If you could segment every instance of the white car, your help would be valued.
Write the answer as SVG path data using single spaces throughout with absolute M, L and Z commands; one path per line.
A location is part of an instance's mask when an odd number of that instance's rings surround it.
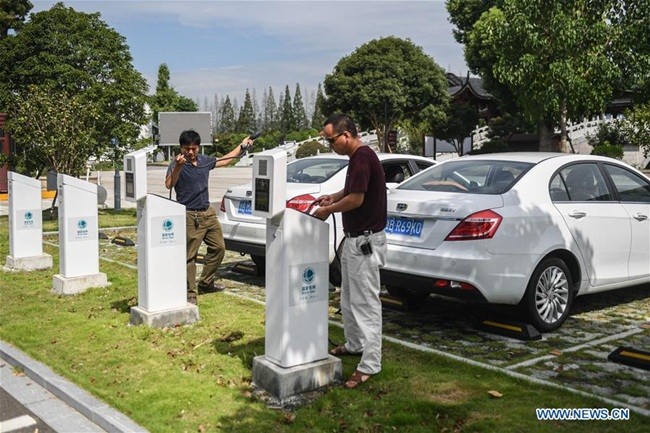
M 421 298 L 431 293 L 492 303 L 519 305 L 531 323 L 539 330 L 545 332 L 557 329 L 567 317 L 575 296 L 625 287 L 650 282 L 650 179 L 621 161 L 603 157 L 554 153 L 504 153 L 464 157 L 439 164 L 417 175 L 390 191 L 388 196 L 387 261 L 382 271 L 382 281 L 392 295 Z
M 227 249 L 245 254 L 250 254 L 257 267 L 259 274 L 263 275 L 265 264 L 266 227 L 264 218 L 253 216 L 251 212 L 252 192 L 252 185 L 249 183 L 228 189 L 221 202 L 218 218 L 221 224 Z M 321 195 L 334 193 L 343 189 L 349 160 L 348 156 L 341 156 L 332 153 L 298 159 L 287 164 L 287 207 L 306 212 L 313 201 Z M 395 186 L 412 175 L 436 163 L 430 159 L 418 156 L 395 154 L 379 154 L 378 155 L 386 176 L 387 187 Z M 334 252 L 334 231 L 330 229 L 330 282 L 335 285 L 340 285 L 340 265 Z M 341 214 L 335 214 L 337 228 L 336 235 L 337 249 L 343 237 Z M 327 222 L 332 224 L 332 218 L 328 218 Z

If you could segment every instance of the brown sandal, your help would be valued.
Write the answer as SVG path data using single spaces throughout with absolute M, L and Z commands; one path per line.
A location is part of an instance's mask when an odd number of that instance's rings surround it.
M 356 353 L 348 351 L 344 344 L 334 348 L 329 351 L 329 354 L 335 356 L 358 356 L 362 354 L 360 353 Z
M 372 376 L 371 374 L 367 374 L 356 370 L 352 375 L 346 383 L 345 381 L 344 387 L 348 389 L 352 389 L 369 380 Z

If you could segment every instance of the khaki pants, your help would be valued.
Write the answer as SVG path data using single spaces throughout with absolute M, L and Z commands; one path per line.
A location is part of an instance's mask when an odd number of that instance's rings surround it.
M 379 269 L 385 265 L 386 247 L 386 234 L 382 231 L 371 235 L 345 239 L 341 257 L 342 279 L 340 305 L 343 317 L 345 344 L 347 350 L 354 353 L 363 352 L 360 362 L 357 367 L 360 372 L 368 374 L 377 374 L 381 369 L 382 327 L 382 306 L 379 298 L 380 290 L 380 276 Z M 366 239 L 371 242 L 373 253 L 365 256 L 361 250 L 360 246 Z
M 221 227 L 216 215 L 215 209 L 211 206 L 204 212 L 186 211 L 187 265 L 187 290 L 188 296 L 196 297 L 198 293 L 196 279 L 196 257 L 202 242 L 205 242 L 207 246 L 207 252 L 204 259 L 203 268 L 199 282 L 200 286 L 210 286 L 213 282 L 216 274 L 225 254 L 225 245 Z

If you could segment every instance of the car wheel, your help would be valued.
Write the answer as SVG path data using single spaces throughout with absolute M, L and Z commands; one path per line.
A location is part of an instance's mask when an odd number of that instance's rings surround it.
M 522 306 L 525 314 L 533 326 L 542 332 L 548 332 L 558 329 L 567 318 L 573 301 L 574 295 L 570 278 L 570 273 L 567 266 L 561 259 L 552 257 L 543 260 L 534 271 L 525 293 Z
M 385 285 L 386 289 L 390 295 L 394 297 L 399 298 L 405 299 L 412 303 L 418 303 L 423 301 L 429 297 L 430 293 L 411 289 L 389 285 Z
M 264 276 L 265 274 L 265 257 L 263 256 L 251 255 L 251 260 L 255 263 L 257 276 Z

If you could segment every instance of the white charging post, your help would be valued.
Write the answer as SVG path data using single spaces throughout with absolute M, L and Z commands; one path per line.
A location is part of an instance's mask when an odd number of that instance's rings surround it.
M 41 184 L 40 180 L 29 177 L 13 172 L 8 172 L 9 214 L 9 254 L 6 258 L 5 266 L 10 269 L 23 270 L 50 269 L 53 265 L 52 256 L 43 252 L 42 235 Z
M 154 327 L 164 327 L 196 322 L 199 318 L 198 307 L 187 302 L 186 279 L 186 235 L 185 206 L 157 195 L 147 193 L 147 155 L 155 149 L 155 145 L 126 154 L 124 158 L 125 184 L 125 200 L 137 203 L 137 252 L 138 274 L 138 306 L 131 308 L 131 324 L 137 325 L 142 324 Z
M 274 149 L 254 155 L 253 167 L 253 191 L 252 214 L 266 218 L 266 316 L 265 355 L 253 359 L 253 383 L 281 400 L 340 381 L 341 377 L 341 361 L 327 353 L 328 335 L 328 311 L 329 277 L 328 265 L 329 225 L 321 220 L 293 209 L 286 209 L 286 169 L 287 157 L 285 149 Z
M 59 173 L 57 177 L 58 201 L 59 251 L 60 273 L 53 276 L 53 292 L 61 294 L 74 294 L 82 292 L 91 287 L 103 287 L 109 285 L 106 274 L 99 272 L 98 215 L 97 204 L 97 185 L 74 177 Z

